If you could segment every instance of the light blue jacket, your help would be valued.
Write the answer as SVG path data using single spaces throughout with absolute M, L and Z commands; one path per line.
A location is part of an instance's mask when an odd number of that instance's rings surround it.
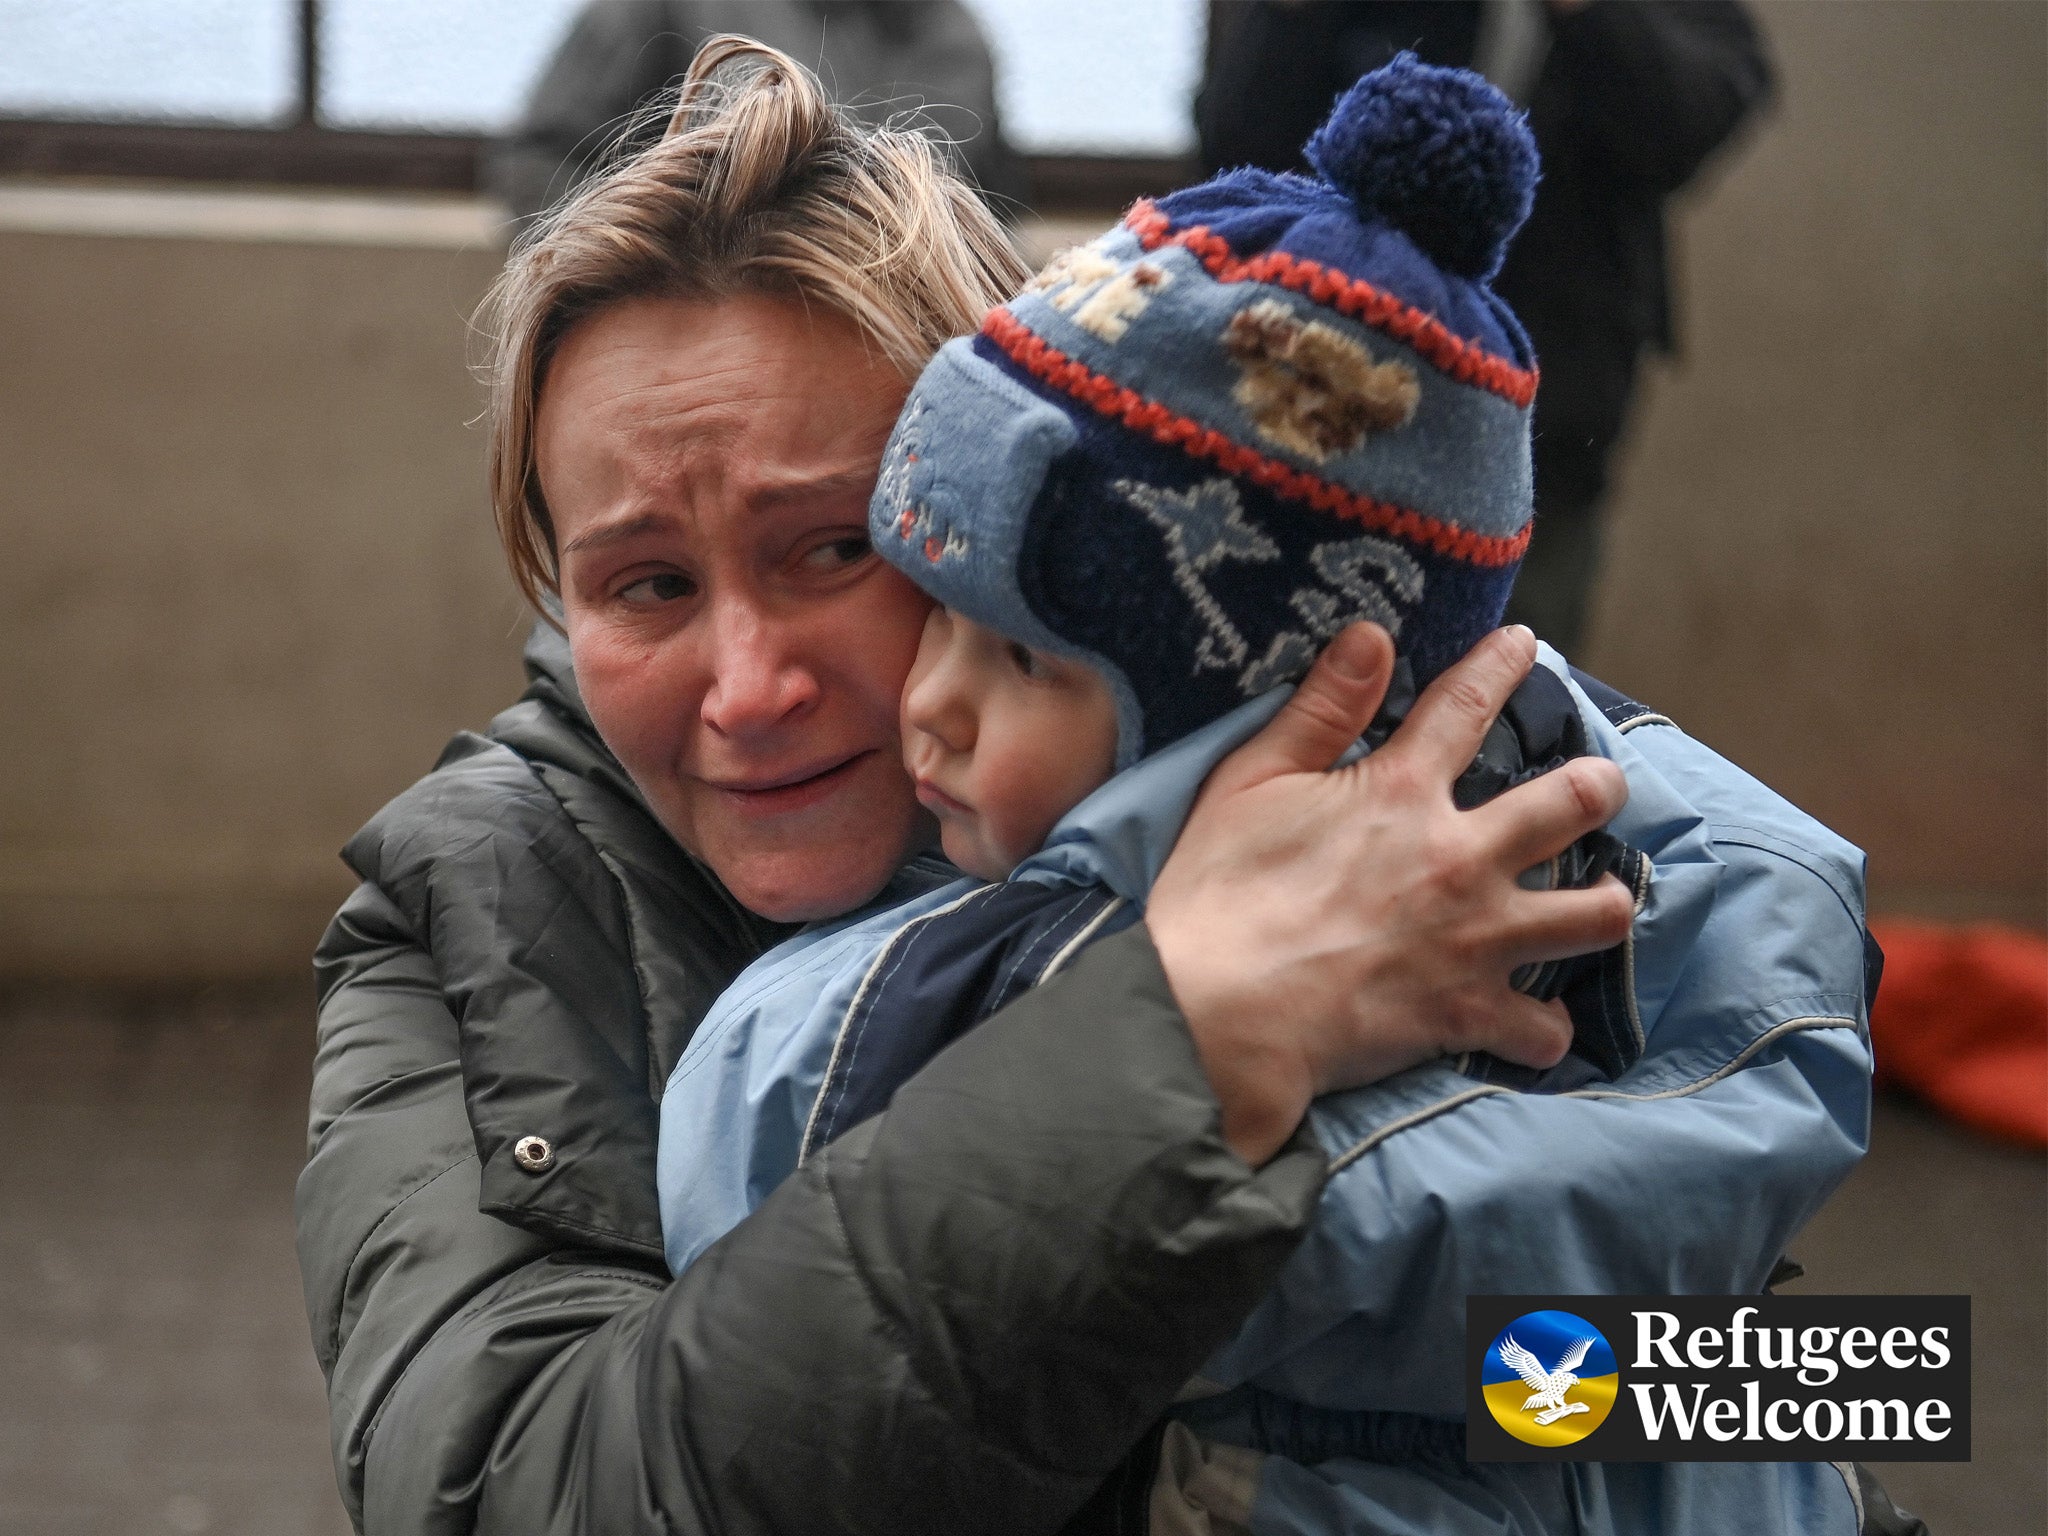
M 1373 1452 L 1307 1462 L 1268 1457 L 1234 1481 L 1243 1508 L 1211 1511 L 1256 1531 L 1854 1532 L 1854 1483 L 1832 1464 L 1493 1464 L 1446 1469 L 1412 1447 L 1455 1431 L 1464 1414 L 1464 1301 L 1472 1294 L 1727 1294 L 1759 1291 L 1788 1242 L 1854 1165 L 1867 1144 L 1869 1093 L 1861 853 L 1659 716 L 1642 715 L 1618 729 L 1572 684 L 1594 750 L 1625 769 L 1632 793 L 1611 830 L 1654 864 L 1629 951 L 1643 1056 L 1615 1082 L 1555 1095 L 1478 1083 L 1448 1060 L 1316 1101 L 1309 1121 L 1333 1168 L 1317 1222 L 1272 1293 L 1191 1387 L 1187 1417 L 1206 1441 L 1271 1444 L 1271 1413 L 1255 1414 L 1249 1398 L 1355 1412 L 1382 1429 Z M 755 962 L 715 1004 L 672 1075 L 662 1103 L 659 1182 L 669 1260 L 679 1271 L 792 1172 L 850 1005 L 892 934 L 978 889 L 973 881 L 899 887 L 843 925 L 806 931 Z M 1138 911 L 1208 768 L 1279 708 L 1272 693 L 1118 776 L 1074 810 L 1011 879 L 1107 886 Z M 1563 660 L 1545 647 L 1538 662 L 1565 676 Z

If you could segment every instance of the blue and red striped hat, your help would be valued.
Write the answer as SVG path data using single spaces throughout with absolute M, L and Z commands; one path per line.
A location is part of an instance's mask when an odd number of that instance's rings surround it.
M 979 335 L 949 343 L 918 379 L 891 440 L 870 514 L 876 548 L 942 603 L 1027 645 L 1091 662 L 1111 680 L 1120 708 L 1119 766 L 1157 750 L 1275 684 L 1298 678 L 1331 635 L 1359 618 L 1383 623 L 1424 683 L 1498 624 L 1530 531 L 1529 417 L 1538 375 L 1524 330 L 1487 285 L 1529 209 L 1538 170 L 1534 141 L 1511 103 L 1479 76 L 1402 57 L 1357 82 L 1306 148 L 1317 177 L 1238 170 L 1130 211 L 1115 230 L 1056 257 L 1022 293 L 990 312 Z

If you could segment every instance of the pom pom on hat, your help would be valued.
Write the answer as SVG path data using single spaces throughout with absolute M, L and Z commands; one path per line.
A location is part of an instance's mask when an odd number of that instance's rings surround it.
M 1500 269 L 1509 241 L 1528 216 L 1538 175 L 1538 151 L 1520 112 L 1492 85 L 1469 71 L 1431 66 L 1405 52 L 1349 89 L 1304 149 L 1311 166 L 1354 201 L 1362 217 L 1396 227 L 1440 267 L 1485 282 Z

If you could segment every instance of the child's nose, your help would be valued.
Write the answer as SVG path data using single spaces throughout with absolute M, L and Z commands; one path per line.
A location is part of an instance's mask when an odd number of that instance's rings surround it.
M 976 714 L 958 669 L 942 661 L 913 682 L 905 694 L 903 705 L 904 724 L 916 731 L 932 737 L 953 752 L 971 751 L 976 737 Z

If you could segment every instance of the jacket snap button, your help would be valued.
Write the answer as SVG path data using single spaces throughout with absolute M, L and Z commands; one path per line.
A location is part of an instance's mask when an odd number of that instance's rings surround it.
M 538 1136 L 527 1136 L 518 1140 L 513 1150 L 514 1161 L 524 1171 L 531 1174 L 544 1173 L 554 1165 L 555 1153 L 550 1141 Z

